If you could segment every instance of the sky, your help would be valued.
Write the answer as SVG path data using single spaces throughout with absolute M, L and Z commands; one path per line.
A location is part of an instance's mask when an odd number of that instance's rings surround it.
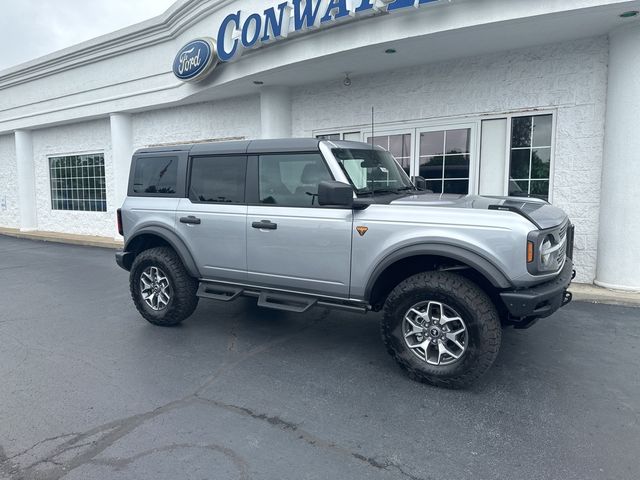
M 0 70 L 16 65 L 81 42 L 154 17 L 162 13 L 177 0 L 0 0 Z

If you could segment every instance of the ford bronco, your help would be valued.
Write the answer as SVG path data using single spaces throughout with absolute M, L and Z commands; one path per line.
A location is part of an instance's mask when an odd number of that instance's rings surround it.
M 543 200 L 531 198 L 466 196 L 435 194 L 423 189 L 424 179 L 411 180 L 388 151 L 365 143 L 311 139 L 286 139 L 226 142 L 142 149 L 133 155 L 127 198 L 118 213 L 119 229 L 125 240 L 124 250 L 116 253 L 117 264 L 130 272 L 130 293 L 141 316 L 160 327 L 177 325 L 193 313 L 200 297 L 228 302 L 242 296 L 256 297 L 258 306 L 298 313 L 316 307 L 362 312 L 381 311 L 381 336 L 391 356 L 415 379 L 440 386 L 463 387 L 478 379 L 493 363 L 500 347 L 502 327 L 526 328 L 571 301 L 567 289 L 575 273 L 572 265 L 573 226 L 564 212 Z

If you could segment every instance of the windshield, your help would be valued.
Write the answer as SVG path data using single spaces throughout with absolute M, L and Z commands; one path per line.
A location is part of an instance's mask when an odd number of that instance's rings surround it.
M 350 183 L 355 187 L 357 194 L 396 193 L 415 189 L 408 176 L 389 152 L 376 149 L 345 149 L 333 149 L 332 151 L 336 159 L 349 179 Z

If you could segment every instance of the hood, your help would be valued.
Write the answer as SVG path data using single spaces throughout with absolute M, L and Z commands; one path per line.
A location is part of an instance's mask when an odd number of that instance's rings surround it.
M 470 195 L 464 196 L 448 194 L 418 193 L 392 201 L 391 205 L 404 205 L 441 207 L 506 211 L 516 213 L 528 219 L 539 229 L 543 230 L 561 225 L 567 217 L 564 211 L 540 199 L 519 197 L 497 197 Z

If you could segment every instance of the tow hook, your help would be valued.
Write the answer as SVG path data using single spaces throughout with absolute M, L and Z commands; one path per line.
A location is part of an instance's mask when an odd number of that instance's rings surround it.
M 572 273 L 571 280 L 574 280 L 576 276 L 576 270 L 574 270 L 576 269 L 572 270 Z
M 564 295 L 562 306 L 564 306 L 571 302 L 572 300 L 572 293 L 568 291 L 566 291 L 565 290 Z

